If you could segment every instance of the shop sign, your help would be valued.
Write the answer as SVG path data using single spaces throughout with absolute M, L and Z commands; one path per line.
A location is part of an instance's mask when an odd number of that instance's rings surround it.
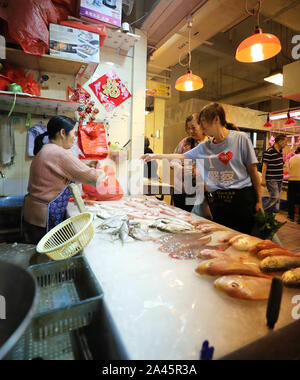
M 299 320 L 300 318 L 300 296 L 298 295 L 297 295 L 292 298 L 292 304 L 293 304 L 297 305 L 292 309 L 292 316 L 294 320 Z
M 294 60 L 299 60 L 300 58 L 300 35 L 294 35 L 292 39 L 292 44 L 293 44 L 297 45 L 292 49 L 292 56 Z
M 168 99 L 172 98 L 171 97 L 171 85 L 165 83 L 148 80 L 147 83 L 146 95 L 156 97 Z

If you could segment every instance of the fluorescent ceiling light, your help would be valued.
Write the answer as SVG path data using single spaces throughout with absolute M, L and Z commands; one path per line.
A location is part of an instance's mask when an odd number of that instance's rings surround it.
M 275 121 L 273 120 L 278 120 L 287 119 L 288 117 L 287 113 L 283 113 L 285 114 L 270 115 L 270 120 Z M 291 117 L 295 118 L 300 117 L 300 111 L 291 111 L 290 114 Z
M 279 86 L 283 86 L 283 74 L 281 73 L 276 73 L 278 74 L 274 74 L 268 77 L 264 78 L 265 81 L 275 84 Z

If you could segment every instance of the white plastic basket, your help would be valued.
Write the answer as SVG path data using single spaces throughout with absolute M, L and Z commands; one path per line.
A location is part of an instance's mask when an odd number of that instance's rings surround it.
M 41 239 L 36 248 L 37 252 L 45 254 L 53 260 L 63 260 L 71 257 L 75 255 L 85 248 L 91 241 L 94 235 L 93 214 L 86 212 L 72 217 L 61 223 L 50 231 Z

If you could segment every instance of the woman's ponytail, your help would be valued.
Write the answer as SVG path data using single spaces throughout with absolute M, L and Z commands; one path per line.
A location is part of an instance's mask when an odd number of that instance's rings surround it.
M 240 131 L 240 129 L 238 127 L 231 123 L 226 122 L 226 128 L 229 130 Z
M 43 142 L 44 136 L 45 138 L 48 134 L 48 132 L 45 133 L 40 135 L 35 138 L 34 145 L 34 151 L 33 151 L 35 156 L 37 155 L 42 148 L 44 144 Z
M 68 136 L 70 132 L 74 129 L 76 122 L 70 118 L 65 116 L 58 115 L 53 117 L 49 120 L 47 127 L 47 132 L 43 134 L 38 136 L 35 140 L 34 151 L 34 155 L 37 155 L 44 145 L 43 142 L 44 137 L 48 135 L 50 141 L 55 139 L 58 133 L 63 129 L 65 132 L 66 136 Z

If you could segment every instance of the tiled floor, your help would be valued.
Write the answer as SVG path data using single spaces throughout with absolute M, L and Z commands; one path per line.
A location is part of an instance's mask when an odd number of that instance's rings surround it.
M 291 251 L 296 252 L 300 252 L 300 225 L 295 222 L 290 222 L 287 218 L 287 213 L 283 211 L 281 211 L 279 215 L 277 215 L 276 219 L 281 222 L 288 222 L 278 231 L 277 236 L 284 247 L 289 248 Z M 298 220 L 297 217 L 296 220 Z

